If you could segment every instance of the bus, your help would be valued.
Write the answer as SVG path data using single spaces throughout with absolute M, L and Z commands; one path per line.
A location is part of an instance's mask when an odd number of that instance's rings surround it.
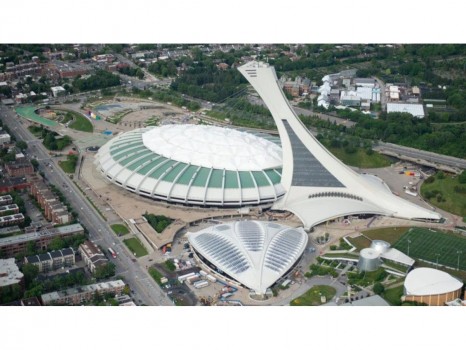
M 108 250 L 111 254 L 113 258 L 117 258 L 117 254 L 116 253 L 112 248 L 108 248 Z

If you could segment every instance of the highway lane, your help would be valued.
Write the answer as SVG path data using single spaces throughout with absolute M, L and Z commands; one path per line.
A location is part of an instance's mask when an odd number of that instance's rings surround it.
M 43 172 L 47 181 L 61 190 L 69 202 L 72 203 L 74 210 L 78 213 L 80 221 L 89 231 L 89 238 L 97 244 L 106 249 L 111 246 L 118 254 L 118 258 L 113 260 L 116 266 L 116 274 L 124 276 L 126 281 L 135 292 L 135 299 L 141 303 L 148 305 L 172 305 L 171 301 L 149 275 L 146 270 L 137 263 L 132 261 L 133 258 L 131 254 L 111 230 L 109 226 L 100 216 L 91 205 L 69 177 L 64 174 L 52 160 L 48 154 L 48 152 L 39 141 L 34 138 L 16 116 L 14 112 L 5 108 L 1 108 L 2 121 L 9 127 L 13 135 L 28 142 L 28 148 L 27 152 L 29 157 L 35 157 L 39 162 L 39 169 Z
M 466 160 L 464 159 L 448 156 L 426 151 L 416 149 L 397 145 L 389 143 L 379 142 L 377 146 L 374 147 L 374 151 L 375 150 L 385 149 L 392 152 L 410 157 L 414 159 L 420 159 L 429 161 L 435 163 L 449 166 L 459 168 L 466 169 Z

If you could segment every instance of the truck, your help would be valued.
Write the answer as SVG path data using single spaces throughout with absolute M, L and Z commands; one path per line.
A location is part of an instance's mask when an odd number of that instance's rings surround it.
M 114 259 L 118 258 L 117 257 L 117 255 L 115 251 L 110 247 L 109 246 L 108 250 L 110 254 L 111 254 Z
M 196 282 L 192 285 L 197 289 L 199 289 L 205 287 L 209 285 L 209 282 L 204 280 L 201 280 Z

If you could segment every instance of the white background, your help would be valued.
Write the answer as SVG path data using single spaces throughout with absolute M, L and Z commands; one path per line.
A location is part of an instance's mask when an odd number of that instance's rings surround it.
M 15 1 L 11 0 L 0 5 L 0 43 L 257 43 L 413 43 L 426 42 L 445 43 L 465 41 L 464 10 L 460 2 L 437 2 L 396 0 L 384 1 L 357 0 L 254 2 L 250 0 L 222 2 L 211 0 L 199 0 L 145 1 L 137 0 L 125 1 L 69 0 Z M 182 349 L 320 349 L 448 349 L 464 345 L 466 309 L 459 307 L 401 307 L 320 307 L 316 308 L 266 307 L 235 308 L 231 307 L 190 308 L 170 307 L 107 308 L 87 307 L 44 307 L 40 308 L 2 307 L 0 311 L 0 349 Z

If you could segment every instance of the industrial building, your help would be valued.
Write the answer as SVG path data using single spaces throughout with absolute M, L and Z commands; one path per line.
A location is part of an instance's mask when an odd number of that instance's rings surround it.
M 257 294 L 262 295 L 279 279 L 293 269 L 302 256 L 308 241 L 307 233 L 301 228 L 297 229 L 271 222 L 249 221 L 235 221 L 216 225 L 197 232 L 188 232 L 187 236 L 197 259 L 204 265 L 206 269 L 227 282 L 246 287 L 252 290 Z
M 424 106 L 421 104 L 399 103 L 387 103 L 387 113 L 397 112 L 402 113 L 408 113 L 415 117 L 420 118 L 424 118 L 425 116 Z
M 418 268 L 411 271 L 406 277 L 404 284 L 404 295 L 402 298 L 403 301 L 412 301 L 426 304 L 432 306 L 441 306 L 446 304 L 444 303 L 460 298 L 463 285 L 463 283 L 449 274 L 440 270 L 429 268 Z
M 232 129 L 198 125 L 166 125 L 161 127 L 138 129 L 119 135 L 100 148 L 96 157 L 96 164 L 104 176 L 113 183 L 137 194 L 152 198 L 170 202 L 196 206 L 235 207 L 269 204 L 269 206 L 284 194 L 284 189 L 280 182 L 282 158 L 281 148 L 275 143 L 257 135 Z

